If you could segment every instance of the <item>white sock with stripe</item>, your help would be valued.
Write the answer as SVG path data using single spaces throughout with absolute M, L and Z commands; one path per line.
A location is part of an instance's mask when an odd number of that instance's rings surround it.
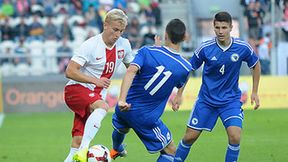
M 74 154 L 78 151 L 78 148 L 70 148 L 70 151 L 68 155 L 64 161 L 65 162 L 73 162 L 73 158 Z
M 90 143 L 93 139 L 97 133 L 99 129 L 101 126 L 101 122 L 106 115 L 107 113 L 107 111 L 101 108 L 97 108 L 91 113 L 87 120 L 85 124 L 84 132 L 80 147 L 79 146 L 79 150 L 84 148 L 88 148 Z

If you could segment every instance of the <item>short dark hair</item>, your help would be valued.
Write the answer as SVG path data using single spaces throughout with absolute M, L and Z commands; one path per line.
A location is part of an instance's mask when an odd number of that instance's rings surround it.
M 232 22 L 232 18 L 230 14 L 228 12 L 222 11 L 223 12 L 219 12 L 215 15 L 214 20 L 214 24 L 215 22 L 215 21 L 226 22 L 230 24 L 231 26 Z
M 185 36 L 186 30 L 185 24 L 179 19 L 174 19 L 172 20 L 167 24 L 166 29 L 166 33 L 167 33 L 169 38 L 173 44 L 175 44 L 179 43 L 183 41 Z

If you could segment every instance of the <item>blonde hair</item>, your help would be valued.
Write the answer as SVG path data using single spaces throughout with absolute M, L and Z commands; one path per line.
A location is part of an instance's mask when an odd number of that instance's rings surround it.
M 106 15 L 104 22 L 118 21 L 122 21 L 120 22 L 122 23 L 126 26 L 128 21 L 128 17 L 127 16 L 122 10 L 118 9 L 113 9 L 109 11 Z

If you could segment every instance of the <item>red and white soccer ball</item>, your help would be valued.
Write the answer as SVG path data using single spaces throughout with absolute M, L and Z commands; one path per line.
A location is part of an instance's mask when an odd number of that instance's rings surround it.
M 102 145 L 98 145 L 100 144 L 96 145 L 95 145 L 89 148 L 87 156 L 88 156 L 88 162 L 110 162 L 112 161 L 110 156 L 110 152 L 108 148 Z

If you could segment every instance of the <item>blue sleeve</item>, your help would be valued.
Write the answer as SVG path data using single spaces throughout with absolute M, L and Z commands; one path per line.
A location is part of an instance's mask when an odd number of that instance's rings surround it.
M 143 65 L 145 58 L 145 51 L 146 51 L 144 47 L 140 49 L 139 49 L 136 54 L 134 60 L 130 63 L 137 66 L 138 66 L 138 67 L 140 70 Z
M 245 52 L 245 56 L 244 60 L 247 64 L 249 68 L 253 68 L 255 66 L 259 59 L 255 52 L 254 51 L 247 48 L 247 52 Z
M 189 61 L 192 67 L 192 70 L 196 70 L 203 64 L 205 56 L 204 51 L 202 48 L 200 51 L 196 50 L 195 51 L 193 55 L 190 59 Z

